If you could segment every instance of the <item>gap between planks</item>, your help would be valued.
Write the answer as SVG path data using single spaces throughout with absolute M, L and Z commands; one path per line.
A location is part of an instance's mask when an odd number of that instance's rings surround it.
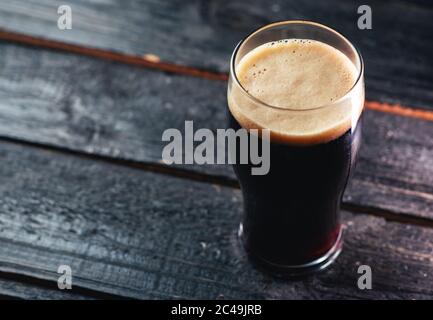
M 193 76 L 203 78 L 210 80 L 224 81 L 228 81 L 228 75 L 224 73 L 218 73 L 210 70 L 206 70 L 160 61 L 159 57 L 155 55 L 150 55 L 138 56 L 78 45 L 21 34 L 0 29 L 0 40 L 54 50 L 66 52 L 101 59 L 165 71 L 177 74 Z M 402 116 L 414 118 L 433 122 L 433 111 L 397 104 L 391 104 L 383 102 L 373 101 L 365 101 L 365 107 L 376 111 Z
M 55 153 L 68 155 L 90 160 L 103 162 L 124 167 L 132 168 L 139 170 L 152 172 L 199 182 L 213 184 L 236 189 L 240 188 L 237 181 L 224 176 L 209 175 L 178 167 L 172 167 L 157 163 L 148 163 L 125 159 L 121 159 L 95 154 L 90 154 L 83 151 L 74 150 L 67 148 L 26 141 L 14 138 L 0 136 L 0 142 L 6 142 L 35 148 Z M 422 227 L 433 228 L 433 219 L 422 217 L 414 216 L 402 213 L 395 213 L 389 210 L 380 208 L 362 205 L 358 205 L 349 203 L 341 203 L 341 209 L 357 214 L 364 214 L 383 218 L 387 221 L 413 225 Z

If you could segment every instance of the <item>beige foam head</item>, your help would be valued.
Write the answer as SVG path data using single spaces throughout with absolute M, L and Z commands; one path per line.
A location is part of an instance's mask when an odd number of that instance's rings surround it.
M 362 110 L 364 99 L 363 85 L 353 88 L 359 73 L 354 64 L 340 51 L 324 43 L 312 40 L 288 39 L 276 42 L 266 43 L 247 53 L 236 66 L 236 75 L 242 87 L 232 80 L 229 86 L 228 99 L 229 107 L 232 114 L 242 126 L 248 129 L 253 128 L 266 128 L 271 130 L 271 139 L 287 143 L 304 145 L 328 142 L 340 136 L 354 126 Z

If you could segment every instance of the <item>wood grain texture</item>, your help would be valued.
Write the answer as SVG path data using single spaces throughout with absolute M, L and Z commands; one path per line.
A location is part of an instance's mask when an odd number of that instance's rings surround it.
M 433 45 L 429 38 L 433 22 L 433 11 L 431 7 L 408 1 L 368 1 L 373 13 L 373 30 L 361 30 L 357 29 L 357 7 L 365 3 L 361 1 L 294 1 L 276 0 L 271 3 L 261 0 L 245 1 L 182 1 L 178 0 L 160 1 L 134 1 L 105 0 L 94 2 L 75 0 L 71 5 L 73 12 L 73 30 L 62 31 L 57 28 L 57 7 L 65 3 L 59 0 L 27 1 L 11 0 L 0 3 L 0 27 L 7 30 L 65 42 L 139 56 L 152 54 L 162 61 L 226 73 L 230 55 L 236 43 L 257 27 L 273 21 L 289 19 L 309 19 L 329 25 L 342 32 L 360 48 L 366 64 L 367 95 L 369 99 L 418 107 L 433 108 L 433 67 L 430 61 Z
M 13 300 L 17 299 L 36 300 L 78 300 L 91 299 L 91 297 L 78 294 L 72 292 L 67 290 L 63 291 L 55 288 L 55 284 L 56 283 L 52 282 L 52 288 L 47 288 L 38 286 L 31 283 L 25 282 L 18 282 L 8 278 L 4 279 L 2 273 L 0 280 L 0 300 Z
M 165 73 L 73 55 L 68 55 L 7 44 L 1 44 L 0 79 L 0 136 L 68 149 L 91 155 L 98 155 L 150 165 L 165 166 L 161 160 L 162 149 L 166 143 L 161 141 L 163 131 L 168 128 L 179 128 L 183 133 L 185 120 L 194 120 L 194 128 L 208 128 L 214 131 L 218 128 L 225 128 L 226 96 L 226 83 Z M 393 213 L 433 218 L 433 122 L 398 116 L 367 110 L 364 121 L 364 141 L 357 170 L 344 199 L 346 205 L 359 205 L 387 210 Z M 222 165 L 181 165 L 177 168 L 208 179 L 214 179 L 233 186 L 236 182 L 231 167 Z
M 0 153 L 2 182 L 0 189 L 0 271 L 53 281 L 58 280 L 56 270 L 60 264 L 71 265 L 73 286 L 124 297 L 143 298 L 291 298 L 296 299 L 387 298 L 424 299 L 433 297 L 433 241 L 433 229 L 400 224 L 369 216 L 344 214 L 346 229 L 346 245 L 342 255 L 330 270 L 320 275 L 302 280 L 289 282 L 275 279 L 254 269 L 247 260 L 236 238 L 236 230 L 240 219 L 242 200 L 239 190 L 220 186 L 186 180 L 62 154 L 8 143 L 0 143 Z M 357 288 L 357 267 L 361 264 L 369 264 L 373 271 L 373 290 L 363 292 Z

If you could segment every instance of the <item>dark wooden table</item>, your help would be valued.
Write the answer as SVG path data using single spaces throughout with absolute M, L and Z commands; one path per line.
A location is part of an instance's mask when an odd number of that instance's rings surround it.
M 7 0 L 0 3 L 0 190 L 0 295 L 4 297 L 31 298 L 225 298 L 364 299 L 389 298 L 424 299 L 433 297 L 433 8 L 427 1 L 281 1 L 203 1 L 39 0 Z M 161 162 L 162 131 L 169 127 L 182 129 L 186 120 L 193 120 L 195 127 L 225 128 L 226 84 L 229 57 L 237 41 L 255 28 L 271 21 L 295 18 L 310 19 L 327 24 L 346 34 L 360 49 L 365 59 L 367 95 L 364 128 L 364 141 L 357 169 L 344 198 L 345 249 L 335 264 L 322 274 L 299 281 L 282 281 L 257 271 L 248 262 L 236 239 L 236 229 L 240 219 L 242 199 L 230 166 L 166 166 Z M 373 12 L 373 30 L 358 30 L 356 23 L 359 4 L 369 4 Z M 72 30 L 60 31 L 57 27 L 57 7 L 68 3 L 72 8 Z M 58 265 L 70 265 L 73 273 L 73 290 L 57 290 Z M 373 290 L 359 290 L 357 268 L 363 264 L 371 265 L 373 273 Z

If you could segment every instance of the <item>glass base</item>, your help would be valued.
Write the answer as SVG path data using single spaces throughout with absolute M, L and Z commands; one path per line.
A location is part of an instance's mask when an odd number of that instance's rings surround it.
M 249 250 L 245 244 L 243 237 L 243 226 L 241 222 L 239 229 L 238 234 L 240 240 L 252 263 L 264 271 L 269 272 L 276 276 L 286 278 L 293 278 L 304 277 L 324 270 L 334 262 L 341 252 L 343 243 L 343 229 L 342 227 L 334 244 L 329 251 L 322 256 L 308 263 L 297 265 L 282 265 L 273 263 L 255 254 Z

